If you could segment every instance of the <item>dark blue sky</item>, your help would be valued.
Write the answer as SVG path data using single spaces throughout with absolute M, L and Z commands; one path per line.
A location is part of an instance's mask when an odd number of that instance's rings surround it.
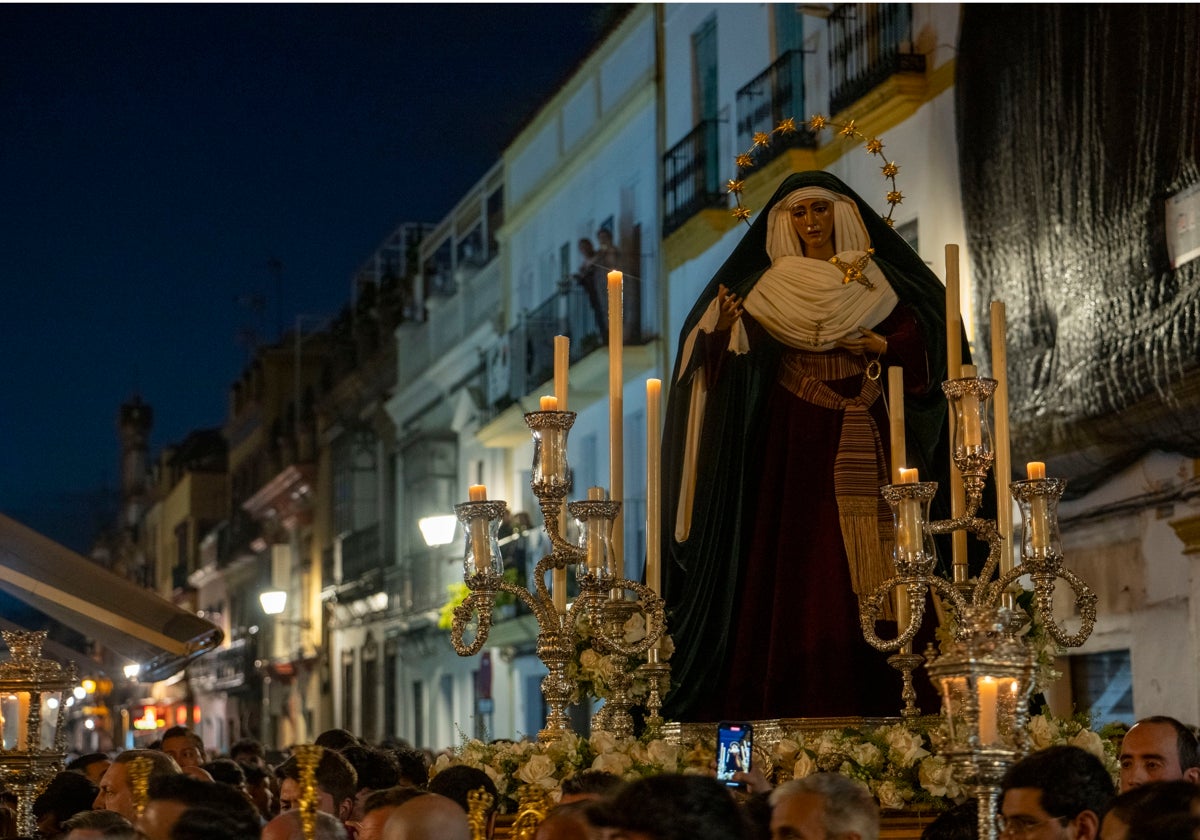
M 0 5 L 0 281 L 4 288 L 0 322 L 0 510 L 77 549 L 86 548 L 106 489 L 111 496 L 118 480 L 117 411 L 135 391 L 155 409 L 154 449 L 181 439 L 194 429 L 222 424 L 227 392 L 249 357 L 245 331 L 272 339 L 297 316 L 330 316 L 349 301 L 355 270 L 401 221 L 437 221 L 494 162 L 520 125 L 594 45 L 607 19 L 600 5 L 433 4 L 429 5 Z M 258 312 L 245 301 L 257 295 L 268 301 Z M 283 263 L 279 287 L 270 261 Z

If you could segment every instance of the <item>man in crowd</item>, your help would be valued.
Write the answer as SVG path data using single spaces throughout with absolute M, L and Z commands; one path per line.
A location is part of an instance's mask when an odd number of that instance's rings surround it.
M 391 788 L 400 783 L 400 768 L 392 754 L 378 748 L 355 744 L 344 748 L 339 751 L 355 770 L 357 779 L 357 790 L 350 820 L 357 821 L 362 820 L 364 800 L 373 792 Z
M 303 831 L 299 809 L 293 809 L 282 813 L 270 821 L 261 831 L 261 840 L 304 840 Z M 347 840 L 347 830 L 343 823 L 328 813 L 318 811 L 316 815 L 316 823 L 315 840 Z
M 67 764 L 65 770 L 82 773 L 94 784 L 98 785 L 104 773 L 112 763 L 107 754 L 100 752 L 83 755 Z
M 201 738 L 186 726 L 173 726 L 165 731 L 161 740 L 161 751 L 172 757 L 184 772 L 189 772 L 190 768 L 200 768 L 207 760 L 205 749 Z
M 1139 721 L 1124 735 L 1120 753 L 1120 789 L 1122 793 L 1147 782 L 1183 780 L 1200 784 L 1200 745 L 1192 731 L 1176 719 L 1165 716 L 1152 716 Z
M 115 811 L 131 822 L 135 819 L 135 807 L 127 773 L 130 761 L 142 757 L 147 758 L 151 763 L 149 778 L 151 782 L 159 777 L 180 774 L 181 770 L 173 758 L 158 750 L 128 750 L 119 754 L 102 777 L 99 786 L 99 792 L 93 804 L 94 809 Z
M 358 787 L 355 770 L 341 754 L 332 749 L 323 749 L 315 774 L 318 797 L 317 810 L 331 815 L 344 822 L 349 819 L 353 811 L 356 791 Z M 278 767 L 275 773 L 280 780 L 279 802 L 281 812 L 286 812 L 298 807 L 300 795 L 300 770 L 297 759 L 293 756 Z
M 1030 840 L 1096 840 L 1099 836 L 1100 823 L 1114 792 L 1111 778 L 1100 760 L 1090 753 L 1077 747 L 1063 745 L 1048 748 L 1031 754 L 1009 769 L 1001 781 L 1001 814 L 997 821 L 1003 837 L 1021 837 Z
M 363 804 L 363 815 L 357 826 L 356 840 L 383 840 L 383 831 L 388 819 L 396 809 L 417 796 L 428 795 L 428 791 L 412 786 L 398 786 L 382 790 L 377 790 L 366 797 Z
M 486 838 L 494 837 L 496 819 L 500 805 L 498 790 L 489 776 L 481 770 L 465 765 L 454 765 L 443 770 L 435 775 L 426 786 L 429 791 L 447 798 L 457 804 L 465 814 L 470 812 L 469 794 L 481 789 L 492 798 L 487 811 Z
M 134 840 L 135 832 L 132 823 L 114 811 L 102 810 L 90 810 L 77 813 L 63 824 L 64 840 Z
M 471 834 L 467 815 L 458 804 L 437 793 L 414 797 L 393 811 L 384 825 L 383 840 L 470 840 Z
M 624 785 L 609 799 L 589 803 L 585 812 L 591 826 L 611 831 L 605 835 L 638 840 L 738 840 L 745 836 L 745 820 L 729 789 L 713 778 L 698 775 L 662 774 L 632 781 Z
M 770 795 L 772 840 L 798 840 L 810 838 L 840 837 L 850 840 L 879 840 L 879 809 L 869 791 L 861 784 L 841 774 L 824 772 L 789 781 L 774 790 Z
M 256 809 L 240 791 L 226 784 L 204 781 L 181 773 L 157 777 L 150 782 L 147 801 L 143 814 L 134 821 L 139 835 L 149 840 L 171 840 L 176 825 L 186 813 L 196 809 L 212 812 L 197 821 L 218 824 L 229 824 L 224 832 L 251 837 L 256 836 L 262 826 Z

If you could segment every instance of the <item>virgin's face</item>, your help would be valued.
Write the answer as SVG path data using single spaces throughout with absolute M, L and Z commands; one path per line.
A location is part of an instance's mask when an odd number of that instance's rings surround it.
M 803 246 L 806 256 L 819 256 L 826 250 L 832 252 L 832 241 L 834 230 L 833 203 L 826 198 L 813 198 L 800 200 L 791 210 L 793 226 Z

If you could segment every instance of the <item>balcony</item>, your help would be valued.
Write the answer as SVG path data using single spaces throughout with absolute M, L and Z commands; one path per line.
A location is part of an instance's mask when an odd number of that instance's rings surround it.
M 664 201 L 663 238 L 667 237 L 700 211 L 709 208 L 723 208 L 727 206 L 727 196 L 720 183 L 720 120 L 710 119 L 703 121 L 664 155 Z
M 911 72 L 923 73 L 925 69 L 925 56 L 912 53 L 912 4 L 841 4 L 835 6 L 828 20 L 829 31 L 831 72 L 830 112 L 835 115 L 861 98 L 894 74 Z
M 354 582 L 378 572 L 383 568 L 391 565 L 390 552 L 384 553 L 381 537 L 381 526 L 376 524 L 353 532 L 343 539 L 341 552 L 342 562 L 340 583 L 344 584 Z
M 601 290 L 600 311 L 594 309 L 585 290 L 569 279 L 560 284 L 558 292 L 519 318 L 517 325 L 500 341 L 499 352 L 489 353 L 486 360 L 486 422 L 478 437 L 487 446 L 509 446 L 528 441 L 528 430 L 522 418 L 525 410 L 520 403 L 553 379 L 553 336 L 564 335 L 570 338 L 571 387 L 570 408 L 579 411 L 606 394 L 608 386 L 607 319 L 606 290 Z M 654 365 L 653 343 L 657 338 L 657 284 L 651 280 L 625 274 L 624 302 L 624 375 L 628 381 Z
M 816 136 L 804 126 L 806 118 L 804 79 L 804 54 L 799 50 L 791 50 L 782 55 L 762 73 L 739 90 L 736 97 L 737 127 L 737 149 L 744 152 L 752 147 L 754 134 L 758 132 L 770 132 L 785 118 L 795 118 L 798 128 L 794 134 L 773 136 L 769 145 L 757 151 L 756 162 L 761 166 L 774 159 L 788 148 L 816 148 Z

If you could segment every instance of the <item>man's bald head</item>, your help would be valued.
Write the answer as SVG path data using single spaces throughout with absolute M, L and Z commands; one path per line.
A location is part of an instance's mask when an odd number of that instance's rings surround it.
M 427 794 L 410 800 L 399 807 L 390 815 L 384 827 L 383 840 L 472 840 L 466 814 L 459 805 L 452 800 L 437 794 Z

